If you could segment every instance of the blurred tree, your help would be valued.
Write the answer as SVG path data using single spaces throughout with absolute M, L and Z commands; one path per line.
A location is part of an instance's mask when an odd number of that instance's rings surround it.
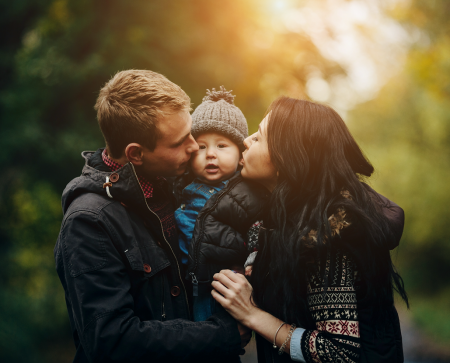
M 237 101 L 253 123 L 257 120 L 273 95 L 282 92 L 295 93 L 304 97 L 303 86 L 311 64 L 328 76 L 341 72 L 340 68 L 323 58 L 309 39 L 305 36 L 284 31 L 274 32 L 270 22 L 270 1 L 212 2 L 205 0 L 182 2 L 177 1 L 129 2 L 123 0 L 90 2 L 84 1 L 55 0 L 48 3 L 45 15 L 39 18 L 35 25 L 21 34 L 22 45 L 14 55 L 13 79 L 1 98 L 6 129 L 0 138 L 8 151 L 2 155 L 1 164 L 8 164 L 12 154 L 17 162 L 62 185 L 67 181 L 66 174 L 73 169 L 73 163 L 80 163 L 78 152 L 81 146 L 98 147 L 101 139 L 95 123 L 93 104 L 99 88 L 118 70 L 133 68 L 151 69 L 164 74 L 184 88 L 196 103 L 200 102 L 206 88 L 223 84 L 235 90 L 238 96 Z M 301 64 L 294 61 L 299 54 L 304 55 Z M 46 161 L 37 163 L 32 160 L 38 156 Z M 60 172 L 54 173 L 56 165 Z
M 450 26 L 448 20 L 450 13 L 450 3 L 444 0 L 424 1 L 401 2 L 391 14 L 408 29 L 413 43 L 403 72 L 390 81 L 375 100 L 358 106 L 349 116 L 350 127 L 379 171 L 374 183 L 376 187 L 404 207 L 406 214 L 406 223 L 399 262 L 409 290 L 412 295 L 412 311 L 417 315 L 417 320 L 431 334 L 442 341 L 450 341 L 450 331 L 448 327 L 450 284 L 448 280 L 450 273 L 450 232 L 447 215 L 450 202 L 449 186 L 450 180 Z
M 337 64 L 324 58 L 305 34 L 294 33 L 279 27 L 271 0 L 218 1 L 200 0 L 185 1 L 65 0 L 22 0 L 10 3 L 2 0 L 0 16 L 1 41 L 0 46 L 0 126 L 1 162 L 4 177 L 0 180 L 0 241 L 3 252 L 0 257 L 0 335 L 0 361 L 58 362 L 71 360 L 72 345 L 62 290 L 55 272 L 52 251 L 62 217 L 59 205 L 59 195 L 67 182 L 80 173 L 82 165 L 81 150 L 101 148 L 103 142 L 95 120 L 93 106 L 100 88 L 116 71 L 133 68 L 149 69 L 162 73 L 186 90 L 196 106 L 201 100 L 206 89 L 223 85 L 237 94 L 236 104 L 243 110 L 253 130 L 261 119 L 268 104 L 276 95 L 283 93 L 306 98 L 305 83 L 312 66 L 326 78 L 344 73 Z
M 0 338 L 0 361 L 59 362 L 72 360 L 72 345 L 62 290 L 55 272 L 52 251 L 62 217 L 58 198 L 66 183 L 80 172 L 82 166 L 81 151 L 102 146 L 103 142 L 95 120 L 94 103 L 99 89 L 116 71 L 143 68 L 160 72 L 179 85 L 191 96 L 194 107 L 200 102 L 207 88 L 224 86 L 235 91 L 237 104 L 247 117 L 251 131 L 255 129 L 270 101 L 280 93 L 306 98 L 305 84 L 312 72 L 319 72 L 325 80 L 339 79 L 344 73 L 341 67 L 321 54 L 305 32 L 291 31 L 280 23 L 277 7 L 281 2 L 273 0 L 211 1 L 207 0 L 175 1 L 76 0 L 0 0 L 0 133 L 2 176 L 0 180 Z M 437 299 L 445 306 L 450 289 L 446 278 L 450 273 L 449 232 L 446 228 L 450 153 L 450 101 L 449 25 L 450 5 L 446 0 L 422 1 L 397 2 L 390 15 L 408 29 L 413 45 L 408 56 L 405 70 L 388 84 L 376 99 L 360 106 L 349 115 L 349 125 L 366 152 L 380 171 L 374 183 L 376 188 L 406 208 L 407 223 L 399 261 L 410 291 Z M 418 303 L 423 325 L 428 320 L 437 324 L 447 321 L 445 315 L 430 314 L 430 304 L 423 300 Z M 308 0 L 289 0 L 293 7 L 307 6 Z

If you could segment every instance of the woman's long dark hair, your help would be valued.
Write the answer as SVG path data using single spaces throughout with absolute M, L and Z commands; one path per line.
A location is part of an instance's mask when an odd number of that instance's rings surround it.
M 362 180 L 373 173 L 374 168 L 363 154 L 341 117 L 330 107 L 299 99 L 280 97 L 272 103 L 268 110 L 269 117 L 267 136 L 270 158 L 279 173 L 278 182 L 272 194 L 265 223 L 266 227 L 272 229 L 268 239 L 260 241 L 260 252 L 253 268 L 252 279 L 255 303 L 283 320 L 303 325 L 307 324 L 305 317 L 307 284 L 306 279 L 306 266 L 313 256 L 325 258 L 333 246 L 328 218 L 339 207 L 343 207 L 362 232 L 363 239 L 353 247 L 359 269 L 366 284 L 367 292 L 375 305 L 376 314 L 381 314 L 383 305 L 392 300 L 393 289 L 398 291 L 408 305 L 408 301 L 401 278 L 396 272 L 391 260 L 387 242 L 393 238 L 389 222 L 383 214 L 379 203 L 374 202 L 378 196 Z M 317 231 L 317 242 L 313 248 L 306 246 L 305 238 L 312 229 Z M 341 190 L 346 190 L 351 194 L 352 200 L 341 197 Z M 320 259 L 314 265 L 319 265 Z

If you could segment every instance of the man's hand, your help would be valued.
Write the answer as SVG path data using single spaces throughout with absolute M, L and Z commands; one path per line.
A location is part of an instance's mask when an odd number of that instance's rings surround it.
M 241 348 L 243 348 L 250 342 L 252 335 L 252 330 L 239 323 L 237 323 L 241 339 Z

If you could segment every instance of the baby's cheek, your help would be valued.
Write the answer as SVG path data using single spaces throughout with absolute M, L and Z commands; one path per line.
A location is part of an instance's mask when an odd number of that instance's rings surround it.
M 202 171 L 203 170 L 202 163 L 203 165 L 202 159 L 203 159 L 201 154 L 198 152 L 196 152 L 196 153 L 192 155 L 190 161 L 191 167 L 194 173 L 197 173 Z

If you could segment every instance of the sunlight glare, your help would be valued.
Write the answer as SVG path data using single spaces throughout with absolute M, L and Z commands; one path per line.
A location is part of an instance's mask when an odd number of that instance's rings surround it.
M 328 82 L 322 78 L 316 77 L 311 77 L 307 82 L 306 86 L 307 92 L 310 98 L 316 101 L 323 102 L 327 102 L 330 98 L 331 91 Z
M 281 11 L 286 9 L 287 5 L 285 0 L 275 0 L 273 4 L 273 6 L 274 10 Z

